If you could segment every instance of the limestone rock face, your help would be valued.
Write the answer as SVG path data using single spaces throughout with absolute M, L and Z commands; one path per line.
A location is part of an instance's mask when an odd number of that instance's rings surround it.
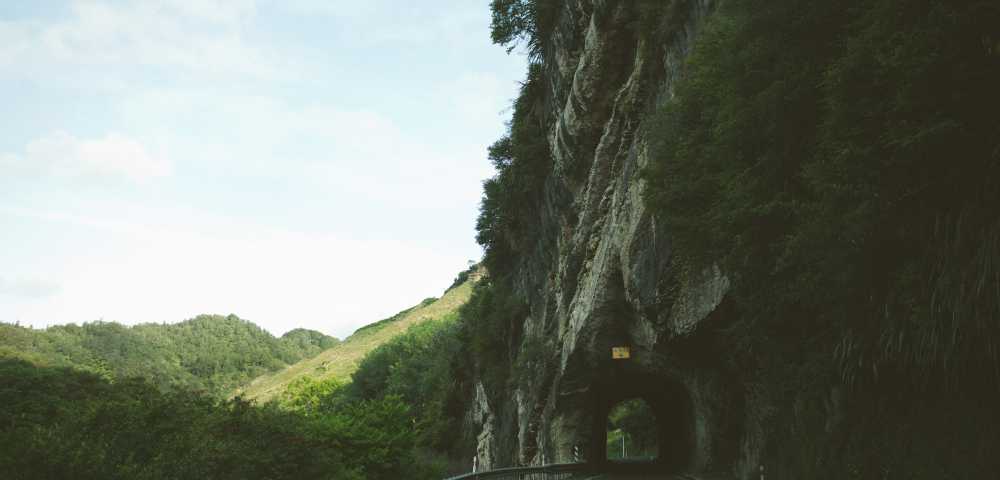
M 712 0 L 691 0 L 670 12 L 676 17 L 666 38 L 648 38 L 634 28 L 637 12 L 630 0 L 566 0 L 551 38 L 546 39 L 545 78 L 548 89 L 545 126 L 553 161 L 532 238 L 538 241 L 520 261 L 515 280 L 518 293 L 528 300 L 529 312 L 521 337 L 521 350 L 542 349 L 544 360 L 531 368 L 516 368 L 502 404 L 491 405 L 477 394 L 479 464 L 483 468 L 570 462 L 574 446 L 581 446 L 585 458 L 604 457 L 603 438 L 595 440 L 611 404 L 636 395 L 661 404 L 652 406 L 675 423 L 658 419 L 662 429 L 675 425 L 672 432 L 661 432 L 661 449 L 672 449 L 677 468 L 690 471 L 727 470 L 738 464 L 753 465 L 753 431 L 737 433 L 741 445 L 730 445 L 719 438 L 735 438 L 727 429 L 745 415 L 740 392 L 706 361 L 683 347 L 702 322 L 718 313 L 730 282 L 718 268 L 688 273 L 671 254 L 670 236 L 644 204 L 641 171 L 648 162 L 644 117 L 658 104 L 668 99 L 699 29 L 713 9 Z M 631 346 L 632 359 L 613 362 L 609 349 L 621 345 Z
M 488 467 L 494 464 L 493 454 L 497 449 L 495 445 L 495 441 L 496 435 L 494 431 L 494 427 L 496 421 L 486 399 L 486 394 L 482 383 L 477 382 L 475 386 L 474 397 L 470 414 L 470 419 L 473 425 L 478 425 L 480 428 L 475 438 L 476 444 L 476 457 L 479 459 L 477 463 Z

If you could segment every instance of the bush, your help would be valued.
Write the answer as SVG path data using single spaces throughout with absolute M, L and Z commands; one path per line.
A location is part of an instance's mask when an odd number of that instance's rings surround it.
M 488 155 L 498 174 L 484 183 L 484 193 L 476 226 L 478 243 L 485 249 L 483 264 L 490 275 L 499 278 L 509 273 L 512 269 L 518 254 L 524 252 L 533 242 L 534 231 L 532 227 L 536 223 L 543 192 L 543 185 L 551 169 L 551 157 L 545 132 L 542 128 L 545 92 L 541 66 L 533 63 L 529 68 L 528 77 L 514 103 L 514 110 L 507 134 L 488 148 Z

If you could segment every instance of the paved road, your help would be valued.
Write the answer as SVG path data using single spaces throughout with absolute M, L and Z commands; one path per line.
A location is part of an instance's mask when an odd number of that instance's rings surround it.
M 614 474 L 602 474 L 593 476 L 581 477 L 581 480 L 729 480 L 725 477 L 719 476 L 709 476 L 705 477 L 682 474 L 678 475 L 662 474 L 623 474 L 618 473 Z
M 604 474 L 595 476 L 581 477 L 582 480 L 687 480 L 691 477 L 681 477 L 673 475 L 641 474 Z

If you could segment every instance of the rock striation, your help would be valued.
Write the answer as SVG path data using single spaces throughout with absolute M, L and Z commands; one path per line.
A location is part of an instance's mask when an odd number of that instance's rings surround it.
M 647 35 L 635 28 L 638 12 L 631 0 L 573 0 L 563 3 L 554 32 L 545 40 L 544 61 L 546 89 L 544 128 L 552 155 L 552 165 L 531 237 L 535 242 L 520 259 L 514 278 L 516 291 L 530 306 L 516 348 L 543 352 L 533 368 L 517 368 L 501 399 L 491 402 L 479 384 L 468 417 L 481 469 L 573 461 L 574 446 L 581 447 L 587 459 L 603 458 L 603 423 L 609 407 L 618 400 L 639 396 L 654 404 L 661 430 L 661 447 L 672 451 L 674 468 L 689 471 L 749 471 L 755 463 L 754 433 L 743 428 L 749 407 L 740 386 L 728 381 L 699 348 L 701 326 L 722 313 L 729 280 L 718 267 L 693 272 L 671 254 L 670 236 L 644 204 L 641 173 L 648 160 L 644 119 L 651 109 L 669 97 L 702 23 L 713 10 L 712 0 L 674 1 L 661 21 L 669 25 L 664 35 Z M 610 359 L 611 346 L 630 345 L 632 358 L 624 362 Z

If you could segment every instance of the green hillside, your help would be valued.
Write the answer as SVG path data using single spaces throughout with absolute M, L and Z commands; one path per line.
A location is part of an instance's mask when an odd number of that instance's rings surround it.
M 277 372 L 259 377 L 243 388 L 236 391 L 237 395 L 260 401 L 266 401 L 274 398 L 296 379 L 308 377 L 318 380 L 336 379 L 344 381 L 348 381 L 366 354 L 404 332 L 411 326 L 456 315 L 459 308 L 469 300 L 473 285 L 480 278 L 477 273 L 460 275 L 461 282 L 446 291 L 440 299 L 430 298 L 411 308 L 403 311 L 391 317 L 360 328 L 345 340 L 313 357 L 305 359 Z
M 226 401 L 187 391 L 162 391 L 141 377 L 112 382 L 91 373 L 71 368 L 38 366 L 18 359 L 0 358 L 0 463 L 3 479 L 146 480 L 187 479 L 245 480 L 252 479 L 286 480 L 353 480 L 395 478 L 431 479 L 440 478 L 433 466 L 415 454 L 416 434 L 407 415 L 407 406 L 397 399 L 370 401 L 334 411 L 315 412 L 309 415 L 269 408 L 259 408 L 237 399 Z
M 54 326 L 41 330 L 0 323 L 0 358 L 16 358 L 26 360 L 39 366 L 66 367 L 93 372 L 110 379 L 144 377 L 162 390 L 180 388 L 205 392 L 211 395 L 223 395 L 242 383 L 262 374 L 277 370 L 336 344 L 338 340 L 315 331 L 296 329 L 278 339 L 258 326 L 237 316 L 202 315 L 176 324 L 144 324 L 131 327 L 112 322 L 99 322 Z

